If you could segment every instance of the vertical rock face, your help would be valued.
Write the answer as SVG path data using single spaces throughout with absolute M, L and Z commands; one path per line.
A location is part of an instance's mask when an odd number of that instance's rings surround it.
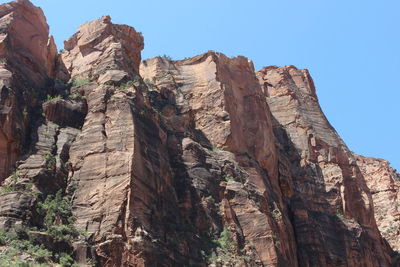
M 128 241 L 136 232 L 132 225 L 134 216 L 145 216 L 138 221 L 144 224 L 148 223 L 141 201 L 160 191 L 164 181 L 153 182 L 142 164 L 141 151 L 148 151 L 155 154 L 147 163 L 147 169 L 157 173 L 163 178 L 168 179 L 163 173 L 165 160 L 161 160 L 163 155 L 158 155 L 156 139 L 162 141 L 157 132 L 152 132 L 148 135 L 142 133 L 144 127 L 152 127 L 143 124 L 137 127 L 134 112 L 140 105 L 144 105 L 141 93 L 132 86 L 123 90 L 114 86 L 132 79 L 137 73 L 140 57 L 140 51 L 143 47 L 143 38 L 131 27 L 112 24 L 109 17 L 104 17 L 98 20 L 84 24 L 72 38 L 64 43 L 66 50 L 60 55 L 71 79 L 87 79 L 94 82 L 78 86 L 86 98 L 88 111 L 82 129 L 70 151 L 70 160 L 72 167 L 70 182 L 75 189 L 73 203 L 77 227 L 86 231 L 94 236 L 95 241 L 99 243 L 97 250 L 103 264 L 120 266 L 131 258 L 131 245 Z M 139 141 L 134 135 L 151 136 L 155 138 L 150 148 L 145 140 Z M 140 197 L 135 190 L 150 190 L 149 194 Z M 159 166 L 151 166 L 156 159 Z M 131 215 L 136 209 L 140 209 L 135 215 Z M 148 174 L 140 175 L 140 170 Z M 138 201 L 131 201 L 134 196 Z M 134 258 L 133 262 L 140 261 Z
M 359 156 L 361 155 L 355 155 L 359 167 L 371 192 L 374 204 L 375 214 L 375 218 L 380 231 L 382 235 L 389 243 L 394 250 L 398 252 L 400 251 L 400 175 L 391 167 L 387 161 L 381 159 Z
M 187 60 L 172 62 L 159 57 L 144 62 L 141 66 L 141 74 L 145 80 L 149 80 L 159 87 L 167 84 L 173 80 L 174 93 L 176 98 L 176 105 L 193 116 L 194 127 L 203 133 L 213 146 L 239 153 L 247 153 L 258 161 L 264 168 L 269 170 L 271 175 L 276 175 L 276 167 L 277 158 L 271 124 L 270 113 L 263 99 L 262 94 L 254 74 L 254 69 L 251 61 L 244 57 L 239 57 L 231 59 L 219 53 L 210 52 Z
M 19 0 L 7 4 L 1 5 L 0 9 L 1 25 L 1 57 L 6 59 L 7 63 L 19 70 L 25 75 L 29 76 L 36 85 L 42 86 L 47 78 L 52 76 L 57 55 L 57 50 L 55 46 L 53 38 L 49 36 L 49 28 L 46 22 L 46 19 L 41 9 L 36 7 L 26 0 Z
M 0 227 L 1 230 L 9 229 L 23 224 L 36 219 L 37 214 L 34 208 L 35 194 L 39 192 L 48 193 L 56 192 L 63 184 L 63 178 L 57 179 L 56 170 L 62 170 L 60 164 L 61 159 L 57 157 L 57 167 L 55 162 L 51 162 L 53 150 L 57 143 L 57 138 L 62 131 L 63 133 L 66 129 L 59 130 L 58 126 L 50 122 L 36 127 L 36 132 L 33 137 L 35 143 L 31 150 L 36 152 L 30 155 L 25 159 L 18 162 L 17 168 L 13 175 L 5 181 L 5 185 L 14 184 L 15 191 L 0 195 Z M 62 149 L 64 145 L 62 142 L 58 144 L 58 148 Z M 77 134 L 76 131 L 73 136 Z
M 256 73 L 262 86 L 269 106 L 276 123 L 275 127 L 280 144 L 285 150 L 289 150 L 288 154 L 290 161 L 288 167 L 293 179 L 294 192 L 290 209 L 293 213 L 293 219 L 299 254 L 299 261 L 301 266 L 389 266 L 390 262 L 389 254 L 379 233 L 374 218 L 372 196 L 366 184 L 365 179 L 358 166 L 355 158 L 328 122 L 320 109 L 312 80 L 307 70 L 298 70 L 293 65 L 280 68 L 267 67 Z
M 126 81 L 138 72 L 141 57 L 140 51 L 144 48 L 143 38 L 140 33 L 136 32 L 135 29 L 126 25 L 120 25 L 112 24 L 110 16 L 106 16 L 99 19 L 82 25 L 78 30 L 78 32 L 65 42 L 65 48 L 61 55 L 61 62 L 58 74 L 60 78 L 73 77 L 76 79 L 83 78 L 89 78 L 94 81 L 97 80 L 101 83 L 114 82 Z
M 252 63 L 243 56 L 231 59 L 219 53 L 209 52 L 205 54 L 183 61 L 173 61 L 159 57 L 143 62 L 140 69 L 142 76 L 152 88 L 161 92 L 161 97 L 166 101 L 157 103 L 165 123 L 170 129 L 170 138 L 174 145 L 183 148 L 173 159 L 173 165 L 185 164 L 174 175 L 179 200 L 192 207 L 198 203 L 187 203 L 186 197 L 191 195 L 192 200 L 212 197 L 217 204 L 221 202 L 222 214 L 214 219 L 217 225 L 222 225 L 237 234 L 238 248 L 250 253 L 250 246 L 254 249 L 253 254 L 258 264 L 286 264 L 297 267 L 296 252 L 292 227 L 286 212 L 277 178 L 277 155 L 270 114 L 254 72 Z M 210 173 L 207 161 L 198 161 L 199 157 L 211 158 L 217 163 L 215 167 L 220 172 Z M 205 148 L 213 148 L 214 154 L 204 152 Z M 202 147 L 202 156 L 193 154 Z M 179 133 L 189 137 L 180 141 Z M 224 179 L 229 181 L 223 182 L 217 187 L 215 183 Z M 222 164 L 220 157 L 226 160 L 226 164 Z M 220 195 L 215 195 L 214 191 L 220 191 Z M 204 212 L 209 212 L 207 207 Z
M 102 80 L 108 71 L 98 74 L 97 82 L 81 86 L 87 101 L 88 111 L 85 122 L 70 151 L 71 168 L 70 181 L 74 189 L 74 213 L 77 227 L 93 235 L 100 260 L 106 266 L 119 265 L 128 263 L 146 266 L 163 265 L 173 266 L 176 262 L 197 263 L 204 261 L 199 249 L 190 248 L 191 241 L 207 250 L 206 242 L 198 236 L 211 232 L 219 233 L 226 227 L 235 239 L 236 245 L 231 249 L 243 250 L 256 264 L 286 264 L 297 265 L 294 237 L 287 213 L 281 210 L 285 209 L 277 181 L 276 153 L 269 112 L 250 62 L 244 58 L 229 59 L 219 53 L 209 53 L 180 63 L 181 69 L 166 75 L 174 62 L 164 62 L 163 69 L 149 72 L 145 79 L 160 76 L 161 95 L 157 90 L 148 91 L 147 87 L 137 77 L 125 85 L 119 80 Z M 218 157 L 219 151 L 210 155 L 210 148 L 219 147 L 228 150 Z M 204 158 L 210 158 L 209 163 L 198 161 L 199 154 Z M 214 199 L 214 204 L 208 207 L 206 197 Z M 242 263 L 245 256 L 239 254 L 235 260 Z M 210 221 L 204 221 L 204 214 L 210 214 Z M 100 58 L 99 63 L 112 60 Z M 245 111 L 247 119 L 238 114 Z M 151 89 L 159 84 L 147 84 Z M 221 206 L 217 211 L 214 207 L 215 203 Z M 180 243 L 176 251 L 170 249 Z M 63 60 L 68 62 L 69 58 L 65 54 Z M 255 213 L 250 218 L 246 212 Z M 214 65 L 213 69 L 208 69 L 209 64 Z M 96 36 L 103 36 L 95 30 Z M 215 106 L 215 99 L 221 102 Z M 184 228 L 192 227 L 191 232 Z M 257 118 L 256 122 L 249 117 Z
M 31 123 L 33 111 L 38 108 L 39 100 L 43 92 L 49 77 L 52 77 L 57 55 L 57 51 L 52 37 L 49 37 L 49 29 L 41 9 L 34 6 L 28 1 L 24 0 L 20 0 L 6 4 L 0 6 L 0 121 L 0 182 L 10 173 L 10 169 L 15 162 L 25 144 L 29 127 Z
M 210 52 L 184 60 L 174 61 L 166 57 L 158 57 L 141 62 L 140 53 L 144 46 L 143 36 L 130 26 L 113 24 L 109 16 L 84 24 L 65 44 L 65 49 L 58 55 L 41 10 L 27 1 L 20 0 L 0 6 L 0 84 L 0 180 L 6 178 L 0 189 L 0 231 L 14 231 L 18 225 L 40 228 L 36 235 L 48 240 L 55 260 L 61 251 L 50 244 L 56 240 L 37 213 L 38 203 L 56 192 L 70 196 L 73 218 L 54 217 L 52 228 L 74 231 L 74 227 L 88 234 L 69 234 L 62 252 L 74 250 L 73 256 L 81 266 L 90 266 L 93 261 L 99 266 L 382 266 L 397 265 L 399 260 L 389 245 L 398 251 L 399 235 L 399 176 L 385 161 L 354 155 L 346 146 L 324 116 L 319 106 L 313 82 L 308 72 L 294 67 L 267 67 L 256 73 L 251 61 L 244 57 L 229 58 L 220 53 Z M 23 144 L 29 144 L 29 149 L 21 150 Z M 43 113 L 37 114 L 32 111 L 41 108 Z M 9 177 L 11 167 L 17 168 Z

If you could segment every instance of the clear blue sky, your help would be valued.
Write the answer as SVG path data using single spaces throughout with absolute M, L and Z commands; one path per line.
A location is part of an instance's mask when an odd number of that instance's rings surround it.
M 399 107 L 400 89 L 399 81 L 400 75 L 400 0 L 331 0 L 290 0 L 212 0 L 193 1 L 189 0 L 148 0 L 144 1 L 126 0 L 72 0 L 66 1 L 34 0 L 31 2 L 43 8 L 59 49 L 62 49 L 62 42 L 75 32 L 79 25 L 104 15 L 111 15 L 114 23 L 121 23 L 133 26 L 145 36 L 145 48 L 142 54 L 143 58 L 166 54 L 175 59 L 190 57 L 211 50 L 220 51 L 229 56 L 243 55 L 253 60 L 257 70 L 263 66 L 272 65 L 295 65 L 300 68 L 308 68 L 314 79 L 321 105 L 326 115 L 352 151 L 363 155 L 383 158 L 389 160 L 396 169 L 400 170 L 400 111 Z

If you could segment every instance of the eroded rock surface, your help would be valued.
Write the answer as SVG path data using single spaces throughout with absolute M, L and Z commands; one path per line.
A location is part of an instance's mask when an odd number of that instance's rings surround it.
M 389 164 L 389 162 L 381 159 L 366 157 L 355 155 L 359 167 L 371 192 L 374 204 L 375 218 L 380 231 L 383 237 L 389 242 L 393 249 L 399 252 L 400 250 L 400 176 Z
M 16 169 L 3 183 L 3 187 L 10 188 L 4 193 L 0 194 L 0 229 L 11 229 L 32 222 L 36 222 L 40 220 L 36 212 L 36 202 L 39 196 L 53 194 L 65 186 L 68 173 L 68 169 L 65 165 L 69 158 L 69 147 L 79 130 L 72 128 L 61 128 L 57 125 L 51 122 L 43 123 L 39 122 L 32 137 L 33 144 L 28 155 L 24 158 L 17 162 Z
M 43 13 L 40 8 L 33 6 L 29 1 L 19 0 L 0 6 L 0 182 L 9 175 L 12 167 L 26 144 L 35 111 L 40 107 L 40 99 L 42 95 L 46 95 L 44 88 L 53 75 L 57 54 L 57 50 L 53 40 L 49 35 L 49 28 Z
M 44 114 L 47 120 L 55 123 L 61 126 L 70 126 L 75 128 L 79 128 L 83 124 L 85 117 L 87 113 L 87 106 L 86 101 L 82 99 L 74 100 L 66 99 L 68 100 L 62 99 L 57 100 L 45 102 L 43 106 Z
M 292 66 L 268 67 L 256 73 L 251 61 L 244 57 L 229 58 L 219 52 L 210 52 L 183 60 L 174 61 L 166 57 L 158 57 L 141 62 L 140 52 L 144 47 L 142 35 L 130 26 L 113 24 L 109 16 L 84 24 L 65 44 L 64 50 L 58 56 L 42 12 L 28 1 L 21 0 L 0 6 L 0 53 L 3 60 L 0 64 L 1 91 L 0 116 L 0 180 L 6 178 L 0 189 L 0 231 L 12 231 L 20 226 L 41 228 L 33 233 L 48 248 L 57 254 L 68 251 L 81 266 L 364 266 L 396 266 L 400 260 L 394 251 L 399 249 L 399 176 L 385 161 L 354 155 L 346 146 L 324 116 L 319 106 L 313 82 L 308 72 Z M 73 218 L 54 217 L 54 226 L 76 228 L 81 232 L 60 243 L 48 232 L 43 232 L 43 218 L 37 215 L 38 202 L 56 193 L 69 195 Z
M 175 261 L 175 252 L 166 248 L 165 239 L 179 239 L 167 236 L 165 221 L 179 220 L 174 193 L 171 186 L 171 176 L 166 147 L 166 135 L 158 123 L 157 115 L 150 107 L 143 95 L 147 89 L 141 79 L 137 79 L 140 60 L 140 51 L 143 47 L 143 38 L 131 27 L 111 24 L 109 16 L 89 23 L 80 28 L 79 32 L 66 43 L 66 50 L 61 57 L 74 80 L 86 76 L 92 83 L 78 86 L 83 93 L 87 102 L 88 111 L 81 132 L 70 149 L 70 161 L 72 169 L 70 173 L 70 184 L 75 189 L 73 203 L 77 227 L 88 232 L 95 243 L 97 259 L 102 266 L 119 266 L 129 264 L 141 266 L 154 266 L 168 263 L 172 266 Z M 81 65 L 81 60 L 90 60 Z
M 141 74 L 145 80 L 148 79 L 158 87 L 162 87 L 167 84 L 175 96 L 176 105 L 184 111 L 194 117 L 194 127 L 202 132 L 212 145 L 218 148 L 222 148 L 239 153 L 247 153 L 258 161 L 264 168 L 269 170 L 272 175 L 276 175 L 276 153 L 268 108 L 264 101 L 255 76 L 252 62 L 243 56 L 231 59 L 219 53 L 210 52 L 187 60 L 172 62 L 159 57 L 143 62 L 141 66 Z
M 120 83 L 126 81 L 138 72 L 141 56 L 141 51 L 144 47 L 144 41 L 142 35 L 133 28 L 126 25 L 122 25 L 112 24 L 110 16 L 106 16 L 99 19 L 82 25 L 78 30 L 78 32 L 65 42 L 64 50 L 61 54 L 61 62 L 58 71 L 58 76 L 62 79 L 72 77 L 77 80 L 87 78 L 98 81 L 103 84 L 110 83 Z
M 390 253 L 380 235 L 375 223 L 372 196 L 366 184 L 365 179 L 358 166 L 355 158 L 326 119 L 319 106 L 313 82 L 307 70 L 299 70 L 293 66 L 285 67 L 267 67 L 257 73 L 272 114 L 276 122 L 275 129 L 280 143 L 284 150 L 289 150 L 287 154 L 290 159 L 289 170 L 292 176 L 294 191 L 291 207 L 299 254 L 299 262 L 301 266 L 336 266 L 340 265 L 359 266 L 390 266 Z
M 218 176 L 232 181 L 224 184 L 221 189 L 223 193 L 217 200 L 223 207 L 223 213 L 218 222 L 238 234 L 237 249 L 253 247 L 253 257 L 260 264 L 289 264 L 297 267 L 296 252 L 291 224 L 286 214 L 285 209 L 277 179 L 277 155 L 270 114 L 255 76 L 252 62 L 243 57 L 230 59 L 219 53 L 209 52 L 205 54 L 183 61 L 172 61 L 160 57 L 144 61 L 141 66 L 141 74 L 150 87 L 159 91 L 165 101 L 157 101 L 166 125 L 171 126 L 171 140 L 176 146 L 185 148 L 185 142 L 180 140 L 177 134 L 183 134 L 200 143 L 206 148 L 218 151 L 223 149 L 231 164 L 219 164 L 221 171 Z M 197 163 L 195 170 L 188 172 L 189 178 L 179 173 L 176 177 L 177 181 L 178 197 L 190 195 L 190 192 L 180 192 L 182 184 L 187 186 L 187 180 L 192 180 L 192 187 L 200 193 L 200 197 L 214 196 L 215 184 L 198 182 L 211 176 L 205 169 L 209 169 L 206 164 Z M 183 164 L 191 166 L 192 162 L 185 157 L 186 149 L 183 153 Z M 240 167 L 241 172 L 235 173 L 228 165 Z M 190 175 L 196 173 L 195 179 Z M 282 244 L 277 240 L 285 240 Z M 274 212 L 279 215 L 273 216 Z

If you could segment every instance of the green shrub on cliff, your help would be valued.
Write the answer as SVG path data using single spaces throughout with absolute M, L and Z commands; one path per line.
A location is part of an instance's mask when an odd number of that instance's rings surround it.
M 70 196 L 63 196 L 62 190 L 60 190 L 54 195 L 48 195 L 44 202 L 38 202 L 38 211 L 44 218 L 44 223 L 46 228 L 53 226 L 56 218 L 60 219 L 62 223 L 67 224 L 72 223 L 72 208 L 70 202 Z
M 72 81 L 72 86 L 76 87 L 88 84 L 92 81 L 87 77 L 82 77 L 80 78 L 74 78 Z
M 57 102 L 57 101 L 62 99 L 63 98 L 59 95 L 51 96 L 52 95 L 47 95 L 45 102 Z
M 214 247 L 213 251 L 207 260 L 210 264 L 228 266 L 241 266 L 245 263 L 249 263 L 249 257 L 245 255 L 245 250 L 238 250 L 238 245 L 232 233 L 229 229 L 225 227 L 217 239 L 212 240 Z
M 6 232 L 0 231 L 0 246 L 7 246 L 7 248 L 3 249 L 0 258 L 0 266 L 48 266 L 46 265 L 42 265 L 37 263 L 43 263 L 51 261 L 52 253 L 41 245 L 34 244 L 29 240 L 29 236 L 20 235 L 15 233 Z M 21 255 L 28 254 L 35 262 L 30 261 L 22 259 Z
M 15 171 L 11 174 L 10 180 L 11 178 L 11 182 L 7 184 L 2 186 L 0 189 L 0 195 L 12 192 L 14 192 L 18 191 L 17 188 L 16 184 L 18 179 L 18 173 L 19 172 Z
M 49 234 L 57 241 L 70 241 L 76 238 L 80 235 L 79 231 L 73 226 L 74 219 L 72 216 L 72 210 L 70 196 L 63 194 L 62 190 L 60 190 L 54 195 L 50 195 L 42 202 L 38 202 L 38 213 L 42 215 L 44 219 L 44 223 L 45 231 Z

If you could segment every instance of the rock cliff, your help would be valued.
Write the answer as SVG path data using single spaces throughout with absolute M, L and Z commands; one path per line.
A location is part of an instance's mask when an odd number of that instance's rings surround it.
M 74 262 L 81 266 L 394 266 L 399 263 L 398 253 L 400 237 L 399 198 L 400 177 L 387 161 L 359 156 L 349 150 L 325 117 L 319 105 L 313 81 L 307 70 L 300 70 L 293 66 L 268 67 L 256 72 L 251 61 L 243 56 L 231 58 L 213 51 L 183 60 L 158 57 L 141 61 L 141 51 L 144 47 L 144 37 L 130 26 L 113 24 L 109 15 L 83 25 L 66 41 L 64 49 L 58 55 L 42 11 L 26 0 L 19 0 L 0 6 L 1 49 L 0 142 L 0 248 L 0 265 L 35 264 L 71 266 Z
M 41 97 L 46 95 L 44 88 L 49 82 L 49 78 L 53 77 L 57 55 L 57 50 L 53 38 L 49 36 L 49 28 L 43 13 L 40 8 L 35 7 L 28 1 L 21 0 L 5 4 L 0 6 L 0 93 L 1 97 L 0 106 L 0 182 L 8 175 L 18 157 L 22 155 L 30 132 L 34 113 L 40 106 Z
M 368 187 L 370 188 L 373 200 L 375 211 L 375 218 L 379 229 L 383 237 L 387 240 L 394 250 L 400 251 L 400 175 L 391 167 L 387 161 L 381 159 L 365 157 L 359 155 L 355 155 L 357 162 L 357 164 L 365 178 Z
M 299 70 L 293 66 L 279 67 L 267 67 L 257 73 L 259 80 L 276 123 L 275 127 L 280 146 L 289 151 L 286 155 L 290 158 L 290 165 L 286 167 L 291 174 L 294 190 L 291 206 L 299 251 L 299 260 L 302 266 L 339 266 L 343 265 L 356 266 L 378 266 L 389 261 L 390 256 L 376 226 L 372 197 L 364 176 L 357 164 L 356 158 L 348 149 L 324 116 L 319 106 L 313 82 L 307 70 Z

